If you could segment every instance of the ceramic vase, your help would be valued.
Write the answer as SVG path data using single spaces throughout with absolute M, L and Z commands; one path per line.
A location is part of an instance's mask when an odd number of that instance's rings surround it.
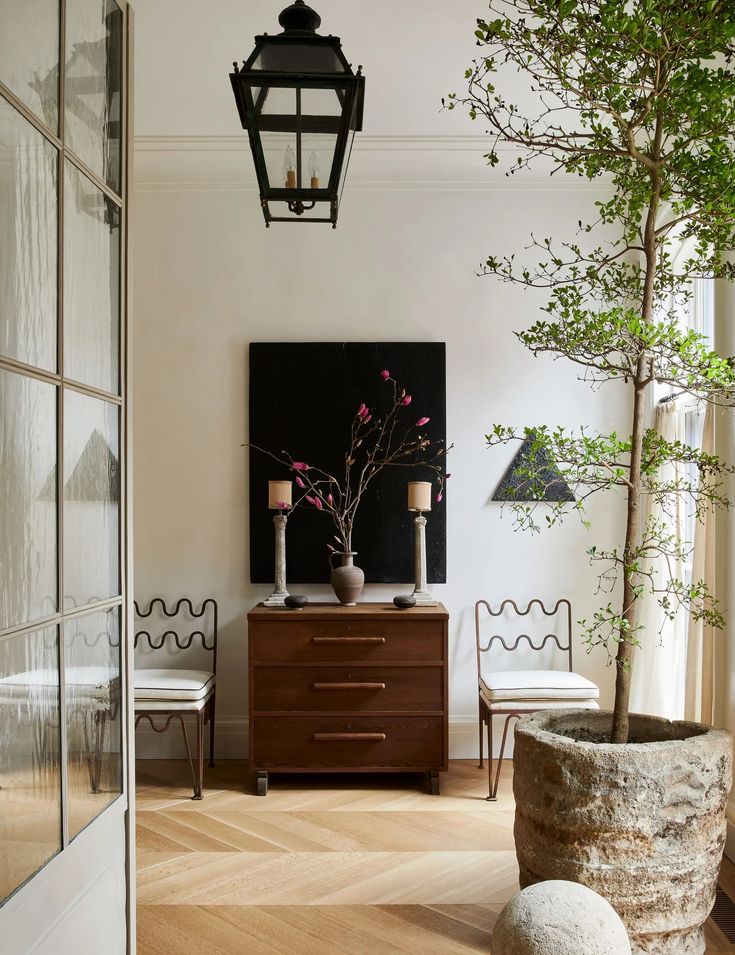
M 357 552 L 336 552 L 331 555 L 332 568 L 331 573 L 331 584 L 340 603 L 345 606 L 355 606 L 364 586 L 364 573 L 360 568 L 354 565 L 353 559 Z M 336 558 L 339 562 L 338 566 L 333 566 Z

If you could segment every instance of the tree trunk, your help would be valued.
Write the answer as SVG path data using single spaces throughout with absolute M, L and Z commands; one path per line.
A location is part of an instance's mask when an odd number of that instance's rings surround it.
M 641 473 L 646 389 L 652 380 L 646 355 L 642 353 L 638 359 L 635 378 L 631 436 L 631 449 L 625 545 L 623 554 L 624 564 L 623 602 L 622 613 L 623 623 L 620 628 L 616 664 L 617 672 L 611 743 L 627 743 L 629 736 L 629 702 L 633 652 L 637 621 L 637 598 L 634 590 L 633 575 L 634 554 L 639 542 L 641 493 Z M 654 292 L 657 263 L 658 243 L 656 233 L 656 225 L 661 195 L 660 158 L 663 118 L 659 108 L 651 159 L 656 165 L 650 172 L 651 190 L 643 237 L 645 260 L 645 272 L 641 316 L 644 322 L 651 322 L 654 317 Z

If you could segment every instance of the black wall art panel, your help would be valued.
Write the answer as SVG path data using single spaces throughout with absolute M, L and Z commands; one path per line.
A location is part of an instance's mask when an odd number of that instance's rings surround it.
M 385 368 L 413 397 L 404 419 L 410 424 L 425 416 L 432 420 L 422 430 L 433 440 L 446 441 L 445 343 L 251 343 L 249 358 L 249 442 L 277 453 L 287 450 L 294 460 L 309 463 L 342 478 L 353 418 L 363 401 L 377 416 L 389 410 L 392 403 L 392 386 L 380 377 Z M 354 525 L 352 546 L 367 583 L 411 583 L 414 579 L 414 515 L 407 510 L 407 483 L 411 480 L 433 480 L 433 471 L 420 467 L 388 467 L 371 483 L 360 505 Z M 274 582 L 274 512 L 268 510 L 268 481 L 294 479 L 291 470 L 249 447 L 250 507 L 250 580 L 257 585 Z M 287 583 L 292 593 L 294 584 L 329 582 L 328 543 L 338 547 L 332 536 L 337 532 L 328 515 L 304 505 L 290 515 L 286 531 Z M 446 583 L 446 520 L 447 494 L 439 505 L 433 502 L 426 529 L 429 583 Z M 294 502 L 299 490 L 294 483 Z

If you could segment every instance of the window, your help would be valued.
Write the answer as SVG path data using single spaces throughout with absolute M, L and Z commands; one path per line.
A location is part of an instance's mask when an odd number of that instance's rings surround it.
M 0 904 L 123 793 L 122 647 L 125 639 L 125 572 L 121 490 L 125 459 L 123 349 L 125 330 L 123 296 L 125 212 L 124 123 L 125 3 L 121 0 L 8 0 L 0 4 L 0 493 Z

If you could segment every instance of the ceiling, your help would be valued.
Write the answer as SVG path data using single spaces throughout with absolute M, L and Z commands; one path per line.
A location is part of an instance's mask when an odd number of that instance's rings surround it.
M 436 137 L 477 135 L 484 131 L 459 112 L 441 111 L 441 99 L 447 92 L 462 90 L 464 70 L 477 52 L 473 34 L 476 18 L 487 12 L 484 0 L 316 0 L 313 4 L 323 19 L 320 33 L 340 35 L 346 56 L 355 68 L 362 63 L 366 79 L 365 134 L 369 136 Z M 135 134 L 142 137 L 234 136 L 241 133 L 228 76 L 234 60 L 243 61 L 252 50 L 254 33 L 280 33 L 277 17 L 286 0 L 133 0 L 135 15 Z

